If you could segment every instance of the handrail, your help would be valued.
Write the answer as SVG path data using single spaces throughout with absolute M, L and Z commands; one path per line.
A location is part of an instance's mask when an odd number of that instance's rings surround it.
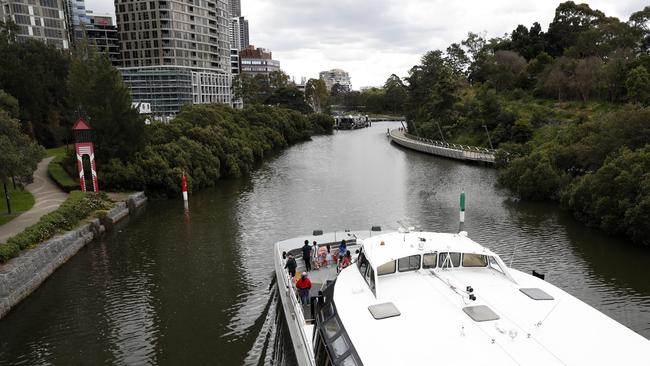
M 451 143 L 424 138 L 407 133 L 403 133 L 404 137 L 408 139 L 414 140 L 436 146 L 458 150 L 466 151 L 471 152 L 479 152 L 489 154 L 496 154 L 497 150 L 480 147 L 459 144 Z
M 290 299 L 294 314 L 298 323 L 299 327 L 299 331 L 306 349 L 311 361 L 313 361 L 315 358 L 312 347 L 309 347 L 311 341 L 307 339 L 307 336 L 304 331 L 304 324 L 299 324 L 301 318 L 303 323 L 305 323 L 305 318 L 302 307 L 302 304 L 298 302 L 297 298 L 297 294 L 294 289 L 294 285 L 291 276 L 290 278 L 287 271 L 282 271 L 284 272 L 286 291 L 287 289 L 287 294 Z

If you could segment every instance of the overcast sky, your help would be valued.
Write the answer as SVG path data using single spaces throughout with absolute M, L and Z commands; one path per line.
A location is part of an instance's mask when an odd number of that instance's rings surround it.
M 299 81 L 301 76 L 317 78 L 320 71 L 339 67 L 349 72 L 355 89 L 365 86 L 380 86 L 393 73 L 403 77 L 413 65 L 417 64 L 422 54 L 428 50 L 439 49 L 444 50 L 451 42 L 458 42 L 466 37 L 468 31 L 479 33 L 486 32 L 488 37 L 500 36 L 512 30 L 519 24 L 529 26 L 537 20 L 545 31 L 554 16 L 554 10 L 560 2 L 551 0 L 384 0 L 242 0 L 242 14 L 249 20 L 251 44 L 272 50 L 274 58 L 279 60 L 284 71 Z M 580 0 L 608 15 L 626 21 L 631 13 L 643 9 L 648 0 Z M 86 0 L 87 8 L 98 13 L 114 13 L 113 0 Z

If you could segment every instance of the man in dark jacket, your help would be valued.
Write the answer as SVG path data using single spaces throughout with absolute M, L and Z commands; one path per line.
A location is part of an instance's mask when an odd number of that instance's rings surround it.
M 311 271 L 311 252 L 312 248 L 309 244 L 309 243 L 308 239 L 304 241 L 304 245 L 302 248 L 302 256 L 305 263 L 305 267 L 306 271 Z
M 284 268 L 288 269 L 288 272 L 291 278 L 292 278 L 295 276 L 297 264 L 292 254 L 289 255 Z

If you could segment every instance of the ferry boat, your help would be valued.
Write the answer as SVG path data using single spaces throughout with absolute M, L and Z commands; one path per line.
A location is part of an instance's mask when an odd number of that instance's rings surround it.
M 467 233 L 434 233 L 402 228 L 396 231 L 384 232 L 378 226 L 370 230 L 324 233 L 315 230 L 311 235 L 277 242 L 275 246 L 275 266 L 281 301 L 298 365 L 511 365 L 634 365 L 649 364 L 650 341 L 543 279 L 508 267 L 497 254 L 468 238 Z M 305 240 L 316 241 L 319 249 L 329 244 L 331 260 L 307 273 L 312 283 L 309 304 L 301 305 L 295 286 L 295 281 L 284 267 L 289 254 L 296 258 L 298 274 L 305 269 L 301 248 Z M 352 253 L 353 264 L 340 270 L 334 261 L 341 239 L 347 240 L 347 249 Z
M 335 127 L 340 130 L 345 129 L 351 130 L 352 129 L 357 129 L 366 127 L 370 126 L 370 122 L 368 116 L 356 115 L 344 115 L 340 116 L 334 116 L 335 122 Z

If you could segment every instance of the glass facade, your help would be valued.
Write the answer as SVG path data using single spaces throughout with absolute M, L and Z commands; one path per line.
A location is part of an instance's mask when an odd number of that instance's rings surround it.
M 190 69 L 176 68 L 123 68 L 121 70 L 124 81 L 131 91 L 132 99 L 134 103 L 141 102 L 150 103 L 153 114 L 169 115 L 178 113 L 183 105 L 193 103 L 193 98 L 192 73 Z
M 60 49 L 69 49 L 69 44 L 68 23 L 66 19 L 66 13 L 68 10 L 66 0 L 6 0 L 0 2 L 0 20 L 10 20 L 16 23 L 18 27 L 17 41 L 22 41 L 31 38 L 40 40 L 47 44 L 53 45 Z
M 182 106 L 186 104 L 218 103 L 231 104 L 231 93 L 230 89 L 231 81 L 229 74 L 219 73 L 209 70 L 193 70 L 189 68 L 169 67 L 159 67 L 157 68 L 122 68 L 121 72 L 125 83 L 131 91 L 132 99 L 134 103 L 142 102 L 151 104 L 151 110 L 153 114 L 162 115 L 173 115 L 179 112 Z

